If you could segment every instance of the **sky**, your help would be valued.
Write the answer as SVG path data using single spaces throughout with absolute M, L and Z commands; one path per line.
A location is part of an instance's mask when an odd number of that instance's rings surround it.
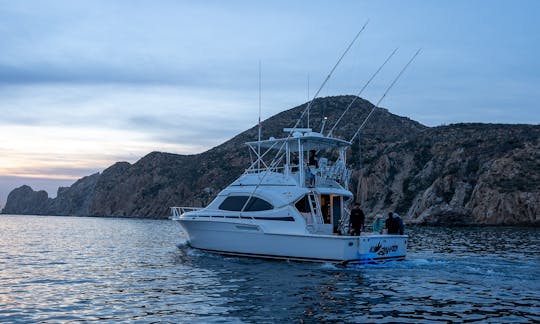
M 411 118 L 429 126 L 461 122 L 520 123 L 539 124 L 540 80 L 540 42 L 540 1 L 455 0 L 421 1 L 151 1 L 126 0 L 60 1 L 0 0 L 0 205 L 4 204 L 10 190 L 23 184 L 48 191 L 54 198 L 58 186 L 68 186 L 80 177 L 101 171 L 116 161 L 134 162 L 153 150 L 184 154 L 200 153 L 255 125 L 258 117 L 259 61 L 261 65 L 261 107 L 263 119 L 307 101 L 319 86 L 353 37 L 368 20 L 368 25 L 319 96 L 356 94 L 369 77 L 397 46 L 398 52 L 361 96 L 376 103 L 388 85 L 418 48 L 421 53 L 381 104 L 393 113 Z

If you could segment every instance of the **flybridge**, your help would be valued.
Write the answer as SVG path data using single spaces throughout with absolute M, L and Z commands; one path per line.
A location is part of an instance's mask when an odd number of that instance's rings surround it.
M 348 188 L 351 171 L 346 168 L 346 148 L 352 144 L 344 140 L 325 136 L 321 133 L 313 132 L 311 128 L 285 128 L 284 132 L 291 134 L 285 138 L 271 138 L 267 140 L 255 141 L 246 143 L 250 149 L 252 160 L 250 167 L 246 170 L 245 174 L 264 173 L 263 178 L 269 172 L 280 173 L 294 178 L 300 187 L 339 187 Z M 334 162 L 322 154 L 329 152 L 332 157 L 331 151 L 338 149 L 338 157 Z M 278 151 L 269 163 L 264 159 L 270 159 L 271 151 Z

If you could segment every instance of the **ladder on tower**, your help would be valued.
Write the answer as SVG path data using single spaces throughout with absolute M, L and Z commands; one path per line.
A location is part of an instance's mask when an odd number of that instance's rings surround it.
M 307 195 L 310 209 L 313 221 L 313 223 L 311 227 L 311 230 L 316 232 L 319 228 L 318 224 L 324 224 L 324 221 L 322 215 L 320 203 L 319 199 L 316 193 L 312 191 Z
M 349 234 L 350 226 L 350 213 L 351 213 L 350 209 L 346 206 L 344 206 L 343 210 L 344 212 L 342 216 L 339 221 L 338 230 L 342 235 L 347 235 Z

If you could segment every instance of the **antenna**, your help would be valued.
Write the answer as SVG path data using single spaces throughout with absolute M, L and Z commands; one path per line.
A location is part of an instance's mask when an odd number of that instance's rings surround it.
M 361 149 L 361 144 L 359 139 L 358 146 L 358 166 L 357 168 L 359 173 L 358 174 L 358 179 L 356 195 L 356 202 L 359 203 L 360 203 L 361 199 L 360 191 L 361 185 L 361 177 L 363 173 L 362 168 L 362 163 L 361 156 L 362 158 Z
M 354 140 L 360 131 L 365 125 L 374 112 L 375 110 L 388 93 L 390 90 L 399 79 L 404 72 L 407 68 L 413 61 L 419 53 L 420 53 L 421 49 L 418 49 L 417 51 L 404 67 L 402 69 L 383 94 L 377 103 L 375 104 L 370 112 L 351 139 L 350 142 L 354 141 Z
M 351 107 L 356 100 L 358 98 L 371 82 L 374 78 L 381 70 L 397 51 L 398 49 L 397 47 L 387 58 L 379 68 L 375 71 L 370 78 L 364 85 L 356 95 L 351 102 L 346 108 L 345 110 L 340 116 L 332 128 L 327 135 L 329 137 L 331 136 L 334 130 L 337 126 L 341 120 Z
M 310 94 L 310 76 L 308 72 L 307 81 L 307 99 L 309 102 Z M 308 109 L 307 116 L 307 128 L 309 128 L 310 120 L 310 112 Z
M 261 127 L 262 129 L 261 122 L 261 62 L 259 59 L 259 66 L 258 64 L 259 70 L 259 75 L 258 73 L 259 81 L 259 104 L 258 125 L 258 152 L 257 150 L 258 158 L 258 170 L 260 171 L 261 158 L 260 154 L 261 146 Z

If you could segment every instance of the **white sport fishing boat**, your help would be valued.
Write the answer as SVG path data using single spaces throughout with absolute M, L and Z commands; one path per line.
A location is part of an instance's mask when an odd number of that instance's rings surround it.
M 349 206 L 353 200 L 353 194 L 348 190 L 351 172 L 346 165 L 346 151 L 381 101 L 419 52 L 418 50 L 389 86 L 350 141 L 333 137 L 332 132 L 355 100 L 348 106 L 328 134 L 324 135 L 324 120 L 320 132 L 315 132 L 310 128 L 297 128 L 303 117 L 310 110 L 312 99 L 293 128 L 284 129 L 286 137 L 261 140 L 261 130 L 259 118 L 259 141 L 246 143 L 254 156 L 251 164 L 239 178 L 227 187 L 205 208 L 172 207 L 172 219 L 179 222 L 187 234 L 189 245 L 198 249 L 225 254 L 278 259 L 346 263 L 362 263 L 405 259 L 408 235 L 383 234 L 363 231 L 359 236 L 349 236 Z M 315 99 L 347 52 L 366 25 L 364 25 L 340 58 L 313 98 Z M 357 95 L 357 97 L 394 54 L 395 49 Z M 315 154 L 319 155 L 318 163 L 314 163 L 313 158 Z
M 280 259 L 348 263 L 361 263 L 405 259 L 406 253 L 407 235 L 393 235 L 365 232 L 358 236 L 349 236 L 349 209 L 345 207 L 354 199 L 352 193 L 347 189 L 351 172 L 346 166 L 346 150 L 351 143 L 341 139 L 325 136 L 308 128 L 284 129 L 290 136 L 246 143 L 257 158 L 239 178 L 226 188 L 205 208 L 172 207 L 172 219 L 178 221 L 187 233 L 189 245 L 199 249 L 226 254 Z M 320 152 L 319 165 L 308 165 L 310 152 Z M 268 165 L 263 157 L 277 152 L 275 157 Z M 333 161 L 321 155 L 330 156 L 337 151 L 337 159 Z

